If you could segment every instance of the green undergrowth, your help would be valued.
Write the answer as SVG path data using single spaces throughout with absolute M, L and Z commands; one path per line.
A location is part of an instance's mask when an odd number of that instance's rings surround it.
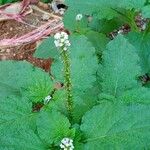
M 149 76 L 150 72 L 150 26 L 148 22 L 144 31 L 140 30 L 135 21 L 135 17 L 140 13 L 146 18 L 150 18 L 149 10 L 150 2 L 145 0 L 98 0 L 100 1 L 92 0 L 64 0 L 68 8 L 63 19 L 66 30 L 70 31 L 69 38 L 71 45 L 66 51 L 56 48 L 53 37 L 48 37 L 38 46 L 34 55 L 35 57 L 44 59 L 51 58 L 53 61 L 50 71 L 46 72 L 39 68 L 25 61 L 17 61 L 9 60 L 0 62 L 0 150 L 61 150 L 60 146 L 64 138 L 72 139 L 74 148 L 76 150 L 148 150 L 150 146 L 150 87 L 149 80 L 144 79 L 145 75 Z M 125 24 L 130 24 L 131 30 L 128 34 L 118 33 L 113 39 L 109 39 L 107 35 L 110 32 Z M 51 96 L 51 100 L 44 102 L 47 96 Z M 62 88 L 56 88 L 56 84 L 61 84 Z M 73 150 L 67 146 L 68 150 Z M 81 18 L 76 17 L 80 14 Z

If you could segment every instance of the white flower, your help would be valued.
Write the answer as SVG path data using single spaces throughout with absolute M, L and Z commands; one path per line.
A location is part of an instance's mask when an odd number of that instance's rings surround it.
M 64 43 L 65 41 L 65 39 L 63 38 L 59 40 L 61 41 L 60 42 Z
M 54 36 L 54 39 L 58 40 L 58 38 L 59 40 L 61 36 L 60 33 L 56 33 Z
M 66 51 L 67 49 L 67 47 L 64 47 L 63 50 Z
M 73 150 L 74 148 L 73 144 L 73 140 L 69 138 L 63 138 L 60 145 L 60 148 L 64 150 Z
M 72 45 L 69 43 L 67 43 L 66 46 L 68 46 L 68 47 Z
M 61 43 L 61 42 L 60 40 L 59 47 L 61 47 L 65 44 Z
M 71 45 L 69 40 L 68 39 L 68 34 L 64 32 L 59 32 L 61 33 L 57 33 L 54 35 L 54 39 L 55 39 L 54 43 L 57 48 L 60 48 L 64 50 L 65 52 L 67 50 L 70 45 Z
M 68 34 L 64 32 L 59 33 L 61 34 L 61 38 L 62 36 L 66 41 L 68 38 Z
M 48 104 L 51 99 L 51 96 L 49 94 L 46 98 L 45 96 L 44 103 L 45 105 Z
M 77 14 L 76 17 L 76 21 L 80 21 L 83 17 L 83 15 L 81 14 Z
M 56 47 L 59 47 L 59 41 L 57 40 L 55 40 L 54 43 Z

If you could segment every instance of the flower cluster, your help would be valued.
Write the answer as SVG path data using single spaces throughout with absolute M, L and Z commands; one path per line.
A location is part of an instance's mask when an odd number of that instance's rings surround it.
M 48 104 L 52 97 L 49 95 L 46 97 L 45 96 L 44 103 L 45 105 Z
M 63 138 L 60 145 L 61 149 L 66 150 L 73 150 L 74 148 L 73 144 L 73 140 L 69 138 Z
M 59 48 L 63 49 L 65 51 L 69 49 L 67 48 L 71 45 L 69 39 L 68 38 L 68 34 L 64 32 L 59 32 L 61 33 L 56 33 L 54 36 L 55 41 L 54 42 L 56 47 Z

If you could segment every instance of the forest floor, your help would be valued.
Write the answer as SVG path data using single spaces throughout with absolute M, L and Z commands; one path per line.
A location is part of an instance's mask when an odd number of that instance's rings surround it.
M 14 20 L 4 20 L 0 21 L 0 40 L 6 39 L 17 38 L 26 34 L 29 33 L 45 23 L 46 23 L 47 20 L 44 20 L 42 16 L 43 15 L 42 13 L 37 11 L 34 11 L 28 15 L 27 14 L 24 18 L 24 21 L 28 24 L 25 24 L 18 22 Z M 0 47 L 0 60 L 17 60 L 22 61 L 20 60 L 25 60 L 31 63 L 36 66 L 40 67 L 46 71 L 49 71 L 50 67 L 51 61 L 50 59 L 43 59 L 35 58 L 33 55 L 37 47 L 42 41 L 43 40 L 39 40 L 37 41 L 26 43 L 18 46 L 14 46 Z M 46 10 L 45 10 L 43 11 L 48 11 Z M 45 37 L 41 38 L 44 39 L 44 38 Z M 49 13 L 51 13 L 50 11 Z

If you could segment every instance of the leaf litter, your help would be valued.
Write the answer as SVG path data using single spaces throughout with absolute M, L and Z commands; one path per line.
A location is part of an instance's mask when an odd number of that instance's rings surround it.
M 30 62 L 36 66 L 40 67 L 49 72 L 51 61 L 50 59 L 44 59 L 34 58 L 33 55 L 37 46 L 41 43 L 43 39 L 47 38 L 49 36 L 54 34 L 58 31 L 63 30 L 63 25 L 61 16 L 57 14 L 51 9 L 49 5 L 41 2 L 32 3 L 32 0 L 23 0 L 23 1 L 19 3 L 20 2 L 9 4 L 7 4 L 0 7 L 0 29 L 1 27 L 0 34 L 0 60 L 25 60 Z

